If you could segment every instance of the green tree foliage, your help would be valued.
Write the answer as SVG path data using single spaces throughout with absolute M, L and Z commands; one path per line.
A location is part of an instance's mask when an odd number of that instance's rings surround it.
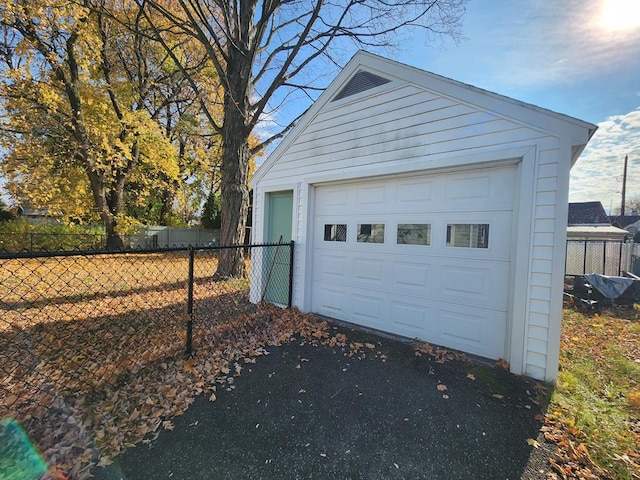
M 221 211 L 221 202 L 219 196 L 213 190 L 209 195 L 204 205 L 201 220 L 201 224 L 203 228 L 212 229 L 220 229 L 222 224 Z

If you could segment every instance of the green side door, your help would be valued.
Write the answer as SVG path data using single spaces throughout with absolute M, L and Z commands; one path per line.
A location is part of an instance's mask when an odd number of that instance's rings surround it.
M 289 299 L 290 243 L 292 239 L 293 191 L 272 192 L 267 194 L 268 215 L 266 243 L 286 243 L 286 245 L 265 248 L 263 279 L 264 279 L 262 299 L 280 305 L 288 305 Z

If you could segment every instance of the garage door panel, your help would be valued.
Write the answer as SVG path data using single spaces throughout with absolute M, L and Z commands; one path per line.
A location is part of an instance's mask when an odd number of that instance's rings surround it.
M 384 328 L 383 319 L 388 317 L 386 310 L 385 302 L 379 297 L 374 297 L 361 294 L 353 294 L 350 299 L 351 317 L 357 321 L 376 328 Z
M 452 202 L 463 201 L 468 202 L 469 199 L 482 202 L 489 203 L 491 199 L 491 177 L 488 175 L 477 175 L 449 180 L 446 190 L 446 196 L 447 202 Z
M 346 320 L 348 317 L 344 306 L 348 305 L 348 294 L 341 290 L 327 287 L 318 283 L 314 283 L 314 310 L 325 315 L 333 316 L 338 319 Z
M 400 207 L 403 207 L 413 209 L 424 210 L 425 205 L 429 203 L 433 200 L 433 191 L 434 189 L 433 180 L 417 180 L 410 181 L 402 180 L 397 183 L 397 201 Z
M 317 214 L 321 214 L 325 211 L 332 211 L 337 207 L 346 207 L 349 203 L 349 189 L 344 186 L 338 186 L 336 187 L 329 187 L 318 190 L 317 199 L 317 205 L 316 210 Z
M 422 338 L 433 337 L 437 329 L 434 324 L 429 322 L 429 318 L 434 319 L 433 309 L 425 305 L 399 301 L 391 301 L 391 314 L 390 318 L 392 331 L 397 334 L 407 336 L 413 338 Z
M 443 300 L 470 306 L 503 310 L 507 309 L 507 299 L 503 292 L 508 288 L 509 265 L 502 263 L 495 263 L 487 265 L 474 264 L 470 265 L 466 262 L 448 263 L 441 266 L 440 297 Z
M 479 309 L 466 308 L 454 308 L 448 306 L 439 308 L 438 317 L 439 315 L 437 343 L 470 353 L 494 359 L 502 357 L 504 350 L 506 319 L 506 315 L 501 312 L 484 311 Z
M 341 279 L 346 282 L 346 277 L 347 265 L 349 261 L 348 257 L 328 254 L 321 255 L 319 263 L 321 276 L 326 279 L 330 278 L 335 279 Z
M 424 295 L 428 290 L 430 273 L 433 267 L 431 263 L 423 262 L 415 262 L 411 263 L 404 261 L 394 261 L 392 271 L 392 287 L 394 292 L 401 293 L 410 293 L 418 295 Z
M 356 192 L 356 202 L 357 206 L 362 206 L 381 205 L 387 203 L 389 186 L 384 184 L 375 184 L 377 185 L 359 187 Z
M 384 260 L 380 260 L 368 258 L 354 258 L 353 263 L 353 274 L 354 280 L 382 285 L 383 283 Z
M 513 178 L 511 169 L 488 169 L 484 171 L 473 173 L 463 173 L 447 176 L 444 198 L 446 203 L 453 209 L 491 210 L 502 209 L 506 205 L 511 205 L 513 196 Z
M 471 348 L 473 350 L 477 350 L 482 348 L 482 331 L 485 326 L 483 320 L 476 315 L 460 312 L 454 312 L 445 309 L 440 312 L 441 321 L 439 327 L 439 336 L 443 339 L 443 343 L 452 344 L 463 345 L 467 351 Z

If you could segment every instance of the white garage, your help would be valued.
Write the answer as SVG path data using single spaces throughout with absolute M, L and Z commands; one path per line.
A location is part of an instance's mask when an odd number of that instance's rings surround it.
M 595 130 L 593 125 L 363 52 L 358 53 L 254 175 L 253 241 L 259 243 L 279 238 L 295 240 L 293 304 L 305 312 L 315 312 L 336 319 L 494 359 L 507 359 L 513 372 L 553 381 L 557 375 L 569 170 Z

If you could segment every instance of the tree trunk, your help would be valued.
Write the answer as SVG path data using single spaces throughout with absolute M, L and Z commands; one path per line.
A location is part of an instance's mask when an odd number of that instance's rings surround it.
M 248 186 L 248 170 L 250 153 L 249 140 L 251 129 L 248 125 L 250 118 L 250 82 L 253 59 L 246 44 L 239 42 L 229 49 L 227 62 L 228 72 L 228 83 L 225 87 L 224 104 L 224 123 L 221 128 L 222 148 L 221 187 L 221 215 L 222 219 L 220 244 L 239 247 L 220 250 L 217 278 L 238 278 L 246 275 L 242 246 L 244 242 L 249 199 Z M 245 9 L 244 14 L 251 14 L 251 10 Z
M 106 246 L 107 250 L 123 250 L 125 247 L 123 238 L 115 232 L 116 223 L 113 215 L 106 216 L 108 217 L 103 217 L 103 222 L 105 226 L 106 236 Z
M 95 204 L 105 228 L 106 240 L 106 248 L 109 250 L 120 250 L 124 249 L 124 242 L 121 236 L 115 232 L 116 223 L 115 216 L 111 211 L 108 204 L 104 182 L 102 175 L 93 170 L 89 167 L 85 167 L 86 172 L 89 179 Z M 94 163 L 85 159 L 83 164 L 88 165 Z
M 161 208 L 159 216 L 159 224 L 163 226 L 167 225 L 169 217 L 173 210 L 173 207 L 176 196 L 176 191 L 178 190 L 179 186 L 177 181 L 172 181 L 167 178 L 164 179 L 166 186 L 162 191 L 161 196 Z
M 221 216 L 222 220 L 220 245 L 231 245 L 238 246 L 243 245 L 244 241 L 249 199 L 247 183 L 249 151 L 247 139 L 237 135 L 226 136 L 227 142 L 223 147 L 222 164 L 221 206 Z M 219 263 L 215 277 L 224 278 L 240 278 L 246 275 L 243 253 L 243 248 L 234 248 L 220 250 Z
M 246 130 L 243 119 L 236 108 L 234 112 L 226 117 L 223 129 L 228 131 L 223 133 L 222 161 L 221 204 L 221 215 L 222 219 L 220 245 L 243 245 L 244 240 L 249 198 L 247 183 L 248 183 L 248 168 L 249 156 L 248 135 L 242 135 Z M 240 278 L 246 275 L 242 248 L 220 250 L 219 263 L 216 276 L 220 278 Z

